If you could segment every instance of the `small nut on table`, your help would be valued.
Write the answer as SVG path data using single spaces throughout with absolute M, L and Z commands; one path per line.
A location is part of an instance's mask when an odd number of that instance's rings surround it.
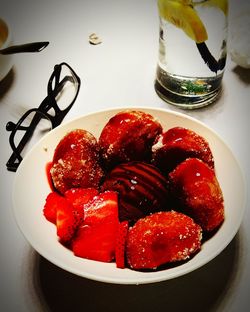
M 102 41 L 100 37 L 98 37 L 96 33 L 93 33 L 89 35 L 89 43 L 95 45 L 102 43 Z

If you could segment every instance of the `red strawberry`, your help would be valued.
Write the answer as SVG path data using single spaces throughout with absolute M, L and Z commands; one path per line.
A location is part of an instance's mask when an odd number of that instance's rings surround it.
M 76 256 L 88 259 L 105 262 L 111 262 L 114 257 L 116 227 L 111 224 L 103 223 L 98 224 L 98 226 L 93 225 L 91 226 L 83 224 L 79 228 L 76 236 L 73 241 L 72 246 L 73 251 Z M 108 226 L 111 229 L 107 229 Z
M 124 221 L 120 223 L 119 223 L 116 241 L 116 245 L 115 254 L 116 264 L 117 268 L 125 268 L 125 251 L 126 239 L 128 231 L 128 221 Z
M 52 192 L 50 193 L 49 193 L 46 199 L 46 200 L 43 211 L 45 218 L 49 221 L 55 224 L 56 224 L 56 218 L 57 208 L 63 200 L 65 199 L 56 192 Z
M 65 196 L 72 204 L 75 211 L 76 212 L 81 214 L 82 212 L 83 214 L 83 206 L 91 200 L 94 199 L 92 198 L 98 194 L 98 193 L 97 189 L 91 188 L 74 188 L 70 189 L 65 192 Z
M 106 191 L 102 193 L 101 193 L 94 197 L 92 201 L 88 202 L 84 207 L 84 223 L 87 224 L 97 224 L 105 220 L 105 221 L 109 221 L 113 222 L 114 220 L 117 221 L 118 217 L 118 196 L 117 192 L 113 191 Z
M 56 222 L 57 230 L 57 234 L 59 238 L 62 243 L 68 243 L 72 238 L 75 233 L 76 230 L 82 220 L 82 216 L 74 212 L 73 206 L 67 199 L 63 198 L 62 199 L 64 200 L 61 200 L 57 207 Z
M 193 254 L 200 249 L 201 243 L 201 227 L 194 222 L 193 219 L 181 213 L 173 211 L 169 211 L 167 212 L 157 212 L 137 221 L 134 226 L 129 229 L 127 240 L 126 253 L 129 266 L 134 269 L 154 269 L 161 265 L 171 262 L 189 259 L 191 254 Z
M 93 200 L 84 206 L 84 220 L 78 229 L 72 243 L 72 248 L 75 255 L 80 257 L 98 261 L 109 262 L 114 259 L 118 220 L 118 200 L 117 193 L 112 191 L 102 193 L 94 197 Z

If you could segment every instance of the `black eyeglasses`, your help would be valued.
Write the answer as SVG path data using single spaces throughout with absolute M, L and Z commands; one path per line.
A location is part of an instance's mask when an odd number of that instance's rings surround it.
M 47 97 L 42 102 L 38 108 L 32 108 L 25 113 L 16 124 L 11 121 L 7 123 L 6 128 L 7 131 L 11 131 L 9 139 L 9 142 L 13 152 L 6 165 L 9 171 L 16 171 L 23 158 L 21 154 L 23 152 L 24 148 L 33 135 L 35 130 L 43 133 L 57 127 L 62 121 L 73 105 L 79 92 L 81 82 L 80 79 L 71 67 L 66 63 L 55 65 L 54 70 L 48 82 L 47 91 Z

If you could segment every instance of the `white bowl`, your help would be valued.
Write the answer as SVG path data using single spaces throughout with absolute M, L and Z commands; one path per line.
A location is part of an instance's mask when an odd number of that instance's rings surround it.
M 136 107 L 136 109 L 150 113 L 159 120 L 165 130 L 175 126 L 181 126 L 194 130 L 208 140 L 215 159 L 216 174 L 222 189 L 225 201 L 225 220 L 221 227 L 214 236 L 203 244 L 201 251 L 188 261 L 172 268 L 153 272 L 141 272 L 128 269 L 117 269 L 115 263 L 105 263 L 79 258 L 73 255 L 73 253 L 58 242 L 55 225 L 47 221 L 43 215 L 43 206 L 47 195 L 50 191 L 45 168 L 47 163 L 52 160 L 54 150 L 59 141 L 67 132 L 76 128 L 83 128 L 89 131 L 98 138 L 102 128 L 113 115 L 127 108 L 111 109 L 90 114 L 80 117 L 61 125 L 43 137 L 32 149 L 23 160 L 16 174 L 13 192 L 13 198 L 14 212 L 18 226 L 28 241 L 38 253 L 56 265 L 70 272 L 86 278 L 110 283 L 129 284 L 137 284 L 157 282 L 174 278 L 193 271 L 207 263 L 219 254 L 232 240 L 238 230 L 242 220 L 245 203 L 245 192 L 243 179 L 238 163 L 230 150 L 220 137 L 212 130 L 204 124 L 186 115 L 161 109 Z
M 0 49 L 2 49 L 6 48 L 10 46 L 12 42 L 12 38 L 10 29 L 8 25 L 4 20 L 0 18 Z M 12 55 L 1 55 L 0 53 L 0 81 L 8 74 L 13 65 L 13 59 Z

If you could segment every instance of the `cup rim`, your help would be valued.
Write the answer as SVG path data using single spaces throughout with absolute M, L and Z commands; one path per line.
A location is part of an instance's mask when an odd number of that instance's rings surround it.
M 11 33 L 10 28 L 8 24 L 5 19 L 4 20 L 1 16 L 0 19 L 0 24 L 2 24 L 4 28 L 5 28 L 7 32 L 7 36 L 5 40 L 4 39 L 2 46 L 1 44 L 0 49 L 3 49 L 9 46 L 11 42 Z

